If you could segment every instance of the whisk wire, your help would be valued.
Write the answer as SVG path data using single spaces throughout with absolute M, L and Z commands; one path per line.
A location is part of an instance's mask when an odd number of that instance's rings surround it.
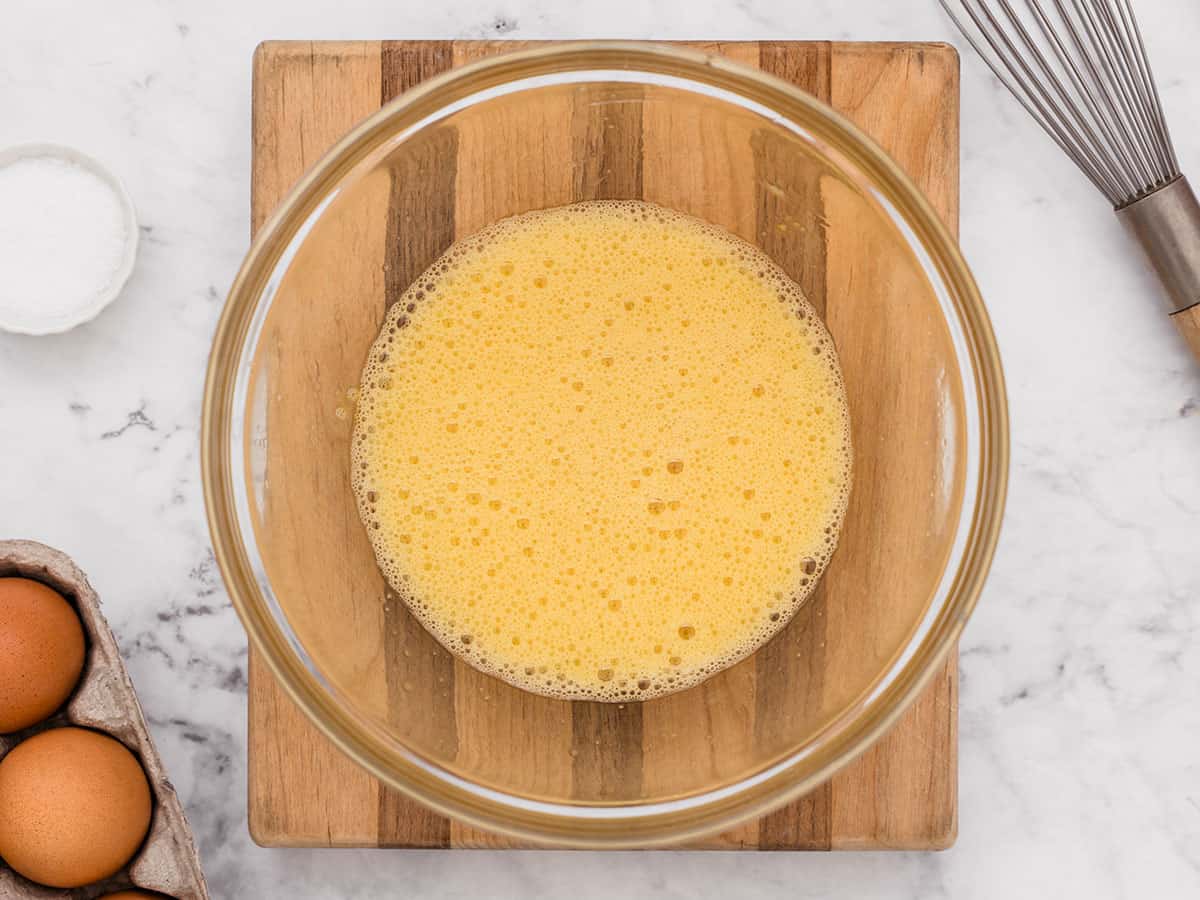
M 1059 124 L 1065 119 L 1052 117 L 1036 93 L 1024 79 L 1020 68 L 1016 64 L 1009 66 L 1005 59 L 1018 59 L 1019 55 L 989 8 L 981 5 L 979 11 L 967 0 L 962 1 L 963 9 L 975 25 L 975 32 L 968 28 L 950 4 L 950 0 L 940 0 L 942 6 L 970 44 L 999 80 L 1069 158 L 1073 160 L 1098 189 L 1108 197 L 1115 189 L 1103 164 L 1093 156 L 1087 144 Z M 982 38 L 992 52 L 985 50 L 976 35 Z M 980 20 L 981 12 L 987 18 L 989 25 Z
M 1145 107 L 1136 102 L 1134 95 L 1133 76 L 1128 64 L 1131 49 L 1121 45 L 1109 7 L 1102 6 L 1097 10 L 1090 10 L 1088 16 L 1098 46 L 1107 51 L 1101 53 L 1101 59 L 1113 83 L 1117 88 L 1118 99 L 1129 134 L 1134 138 L 1133 145 L 1139 152 L 1143 182 L 1154 178 L 1154 154 L 1148 145 L 1153 126 L 1145 116 Z
M 1135 191 L 1144 171 L 1144 166 L 1139 154 L 1137 140 L 1129 141 L 1131 116 L 1125 98 L 1107 90 L 1099 90 L 1101 105 L 1093 114 L 1097 121 L 1103 124 L 1109 140 L 1106 149 L 1109 155 L 1119 159 L 1119 194 L 1126 195 Z M 1072 11 L 1068 11 L 1062 0 L 1055 0 L 1055 6 L 1071 40 L 1075 56 L 1082 60 L 1092 84 L 1099 89 L 1115 81 L 1115 73 L 1109 61 L 1095 21 L 1078 0 L 1073 0 Z M 1046 29 L 1053 32 L 1053 26 L 1047 21 Z
M 1118 0 L 1118 7 L 1127 32 L 1130 36 L 1130 45 L 1135 48 L 1132 54 L 1137 64 L 1144 93 L 1152 113 L 1158 147 L 1163 151 L 1164 173 L 1168 175 L 1179 173 L 1180 168 L 1166 122 L 1157 85 L 1150 67 L 1141 32 L 1129 0 Z
M 1126 0 L 1117 0 L 1116 8 L 1106 11 L 1111 20 L 1114 32 L 1118 33 L 1124 51 L 1121 56 L 1122 62 L 1130 70 L 1129 83 L 1137 93 L 1142 120 L 1146 129 L 1144 136 L 1155 150 L 1156 172 L 1161 178 L 1175 168 L 1172 163 L 1173 152 L 1169 136 L 1162 127 L 1163 115 L 1157 100 L 1157 93 L 1148 69 L 1148 65 L 1134 18 Z
M 1088 108 L 1091 117 L 1077 113 L 1077 128 L 1083 131 L 1086 138 L 1084 145 L 1092 164 L 1103 169 L 1108 183 L 1119 188 L 1125 181 L 1121 166 L 1108 162 L 1115 156 L 1127 168 L 1132 164 L 1127 150 L 1116 137 L 1109 117 L 1105 115 L 1099 105 L 1108 99 L 1102 96 L 1098 102 L 1088 83 L 1082 76 L 1074 60 L 1049 22 L 1046 12 L 1036 0 L 1028 0 L 1043 35 L 1057 53 L 1055 58 Z M 1028 48 L 1042 61 L 1045 75 L 1061 98 L 1063 106 L 1070 110 L 1074 104 L 1072 97 L 1058 72 L 1047 62 L 1034 41 L 1020 24 L 1020 19 L 1006 0 L 1002 0 L 1012 22 L 1025 36 Z M 1095 70 L 1091 57 L 1077 41 L 1077 50 L 1094 77 Z M 1073 39 L 1078 38 L 1068 17 L 1067 24 Z M 1065 12 L 1058 2 L 1060 13 Z M 1102 133 L 1103 137 L 1097 134 L 1097 129 Z M 1110 105 L 1110 113 L 1115 114 Z
M 996 76 L 1063 151 L 1117 208 L 1127 204 L 1178 178 L 1179 167 L 1165 121 L 1160 98 L 1130 0 L 938 0 L 948 14 Z
M 1065 9 L 1061 0 L 1055 0 L 1055 6 L 1066 27 L 1068 37 L 1074 48 L 1074 53 L 1068 50 L 1044 9 L 1033 0 L 1032 4 L 1043 34 L 1055 47 L 1062 64 L 1078 94 L 1084 101 L 1092 120 L 1103 134 L 1102 151 L 1107 151 L 1107 158 L 1117 157 L 1124 165 L 1127 172 L 1132 166 L 1129 154 L 1113 123 L 1116 119 L 1116 114 L 1107 95 L 1097 92 L 1092 86 L 1100 82 L 1095 61 L 1087 46 L 1081 39 L 1075 23 Z M 1129 191 L 1133 185 L 1121 177 L 1119 168 L 1114 167 L 1117 173 L 1112 177 L 1117 191 Z M 1087 70 L 1087 78 L 1079 69 L 1075 56 L 1082 60 Z

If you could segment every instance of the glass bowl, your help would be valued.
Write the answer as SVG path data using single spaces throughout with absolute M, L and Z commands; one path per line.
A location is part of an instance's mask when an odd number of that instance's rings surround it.
M 217 559 L 250 638 L 292 699 L 339 748 L 382 780 L 439 812 L 484 829 L 540 843 L 593 847 L 658 845 L 717 831 L 783 804 L 830 777 L 892 724 L 943 662 L 978 597 L 997 539 L 1006 485 L 1008 437 L 1002 372 L 985 308 L 952 237 L 914 185 L 872 141 L 829 108 L 781 80 L 721 59 L 674 47 L 598 41 L 550 46 L 489 58 L 423 82 L 356 127 L 303 178 L 259 233 L 237 277 L 216 334 L 206 387 L 202 443 L 206 502 Z M 479 672 L 448 654 L 386 590 L 356 508 L 348 474 L 354 388 L 386 307 L 450 242 L 509 214 L 595 198 L 643 198 L 713 222 L 760 246 L 799 282 L 824 317 L 838 347 L 854 423 L 854 486 L 838 549 L 817 591 L 777 636 L 747 659 L 689 690 L 641 703 L 603 704 L 536 697 Z

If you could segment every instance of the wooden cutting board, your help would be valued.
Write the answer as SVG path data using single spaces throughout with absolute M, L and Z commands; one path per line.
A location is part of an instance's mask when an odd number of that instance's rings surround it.
M 901 721 L 873 748 L 821 788 L 769 816 L 688 846 L 699 849 L 935 849 L 951 845 L 957 830 L 957 658 L 955 654 Z M 256 842 L 268 846 L 358 846 L 439 848 L 512 847 L 511 841 L 451 822 L 427 810 L 373 779 L 334 749 L 287 698 L 253 651 L 250 660 L 249 727 L 249 827 Z M 444 41 L 391 41 L 387 42 L 268 42 L 259 47 L 254 57 L 252 223 L 256 230 L 298 177 L 356 122 L 420 80 L 473 59 L 522 46 L 524 42 Z M 691 45 L 760 68 L 792 82 L 830 104 L 870 133 L 916 181 L 953 229 L 957 226 L 958 174 L 958 56 L 950 46 L 931 44 L 792 42 L 695 42 Z

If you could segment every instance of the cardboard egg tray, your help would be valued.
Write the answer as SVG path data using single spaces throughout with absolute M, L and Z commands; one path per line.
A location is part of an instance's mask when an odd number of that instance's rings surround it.
M 141 760 L 154 800 L 150 830 L 141 848 L 120 872 L 104 881 L 76 889 L 47 888 L 26 880 L 0 862 L 0 898 L 40 900 L 88 900 L 131 887 L 158 893 L 177 900 L 208 900 L 209 896 L 194 841 L 175 790 L 169 781 L 149 733 L 144 716 L 111 631 L 100 610 L 100 601 L 82 571 L 64 553 L 31 541 L 0 541 L 0 577 L 21 576 L 40 581 L 62 593 L 80 615 L 88 645 L 82 678 L 64 708 L 45 721 L 15 734 L 0 735 L 0 758 L 27 737 L 50 728 L 73 725 L 102 731 L 123 742 Z

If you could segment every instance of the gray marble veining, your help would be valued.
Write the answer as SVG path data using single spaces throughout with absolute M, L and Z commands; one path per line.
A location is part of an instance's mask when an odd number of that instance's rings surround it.
M 261 38 L 446 37 L 820 38 L 956 40 L 932 0 L 585 2 L 445 0 L 437 4 L 296 0 L 121 0 L 102 4 L 17 0 L 6 5 L 0 34 L 0 144 L 49 139 L 74 144 L 110 164 L 127 182 L 143 224 L 140 260 L 126 293 L 95 322 L 66 335 L 33 339 L 0 334 L 0 535 L 41 539 L 74 555 L 102 595 L 159 745 L 197 834 L 216 898 L 536 897 L 773 897 L 810 898 L 1191 897 L 1200 895 L 1200 701 L 1200 374 L 1162 313 L 1155 289 L 1105 205 L 972 58 L 964 56 L 962 95 L 962 241 L 991 309 L 1009 377 L 1014 439 L 1009 512 L 993 575 L 962 644 L 960 835 L 956 848 L 943 854 L 470 853 L 362 851 L 268 851 L 253 846 L 245 829 L 246 644 L 209 550 L 198 473 L 198 427 L 203 369 L 222 299 L 248 242 L 249 60 Z M 1200 7 L 1169 0 L 1136 3 L 1184 169 L 1200 172 L 1200 77 L 1195 66 Z

